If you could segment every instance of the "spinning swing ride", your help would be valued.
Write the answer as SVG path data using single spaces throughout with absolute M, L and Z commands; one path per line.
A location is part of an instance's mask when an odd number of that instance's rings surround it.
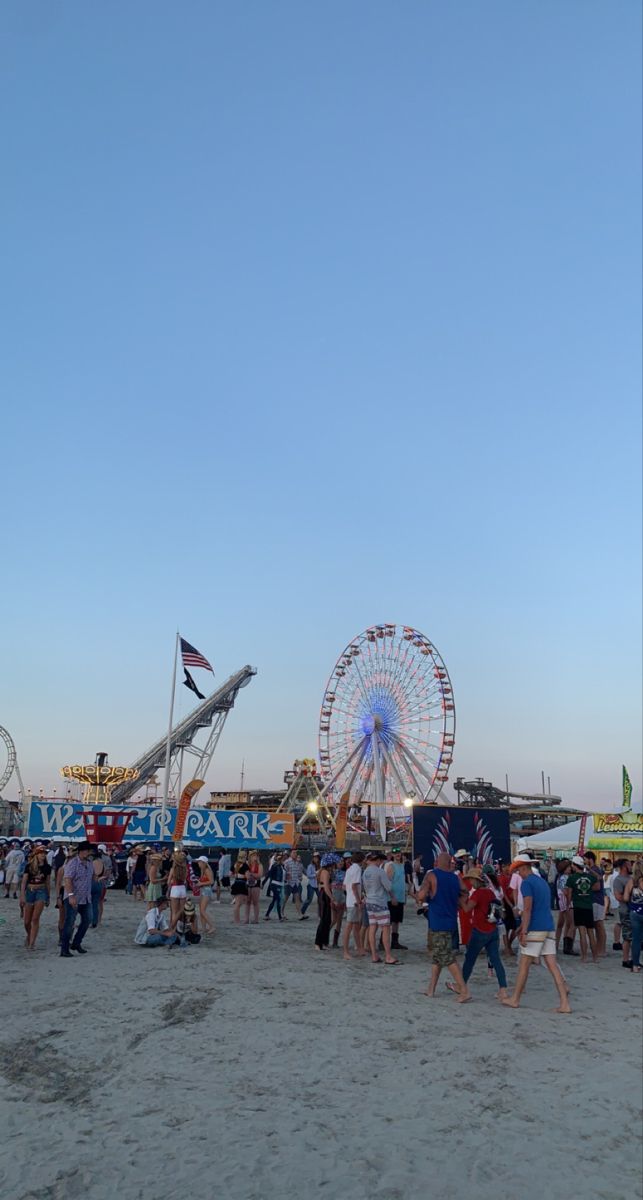
M 455 736 L 455 709 L 452 686 L 445 663 L 430 639 L 411 627 L 386 624 L 372 626 L 351 641 L 340 656 L 330 676 L 322 703 L 319 731 L 319 755 L 324 795 L 337 812 L 340 801 L 347 805 L 350 819 L 374 808 L 382 839 L 408 821 L 414 803 L 437 802 L 452 764 Z

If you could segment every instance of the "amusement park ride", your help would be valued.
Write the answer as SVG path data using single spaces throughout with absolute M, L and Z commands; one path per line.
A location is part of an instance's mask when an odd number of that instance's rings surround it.
M 412 807 L 417 803 L 436 803 L 452 765 L 455 736 L 455 708 L 452 685 L 444 662 L 430 640 L 412 627 L 386 624 L 371 627 L 350 642 L 337 661 L 328 682 L 322 703 L 319 731 L 320 778 L 295 767 L 295 775 L 280 806 L 280 811 L 295 811 L 300 828 L 307 814 L 318 822 L 322 830 L 345 816 L 349 830 L 371 825 L 372 809 L 383 841 L 409 824 Z M 307 798 L 302 814 L 301 795 L 306 786 L 310 792 L 313 785 L 316 791 Z
M 0 832 L 11 835 L 17 832 L 20 826 L 22 809 L 25 802 L 26 795 L 19 768 L 16 748 L 12 738 L 6 728 L 0 726 L 0 743 L 6 759 L 4 766 L 0 766 Z M 19 787 L 18 804 L 6 801 L 2 797 L 3 790 L 15 774 Z
M 376 827 L 383 842 L 408 827 L 414 804 L 436 803 L 449 774 L 455 744 L 455 708 L 452 685 L 444 661 L 429 639 L 413 627 L 382 624 L 371 626 L 349 643 L 334 666 L 323 696 L 319 727 L 319 773 L 314 759 L 299 759 L 285 777 L 287 789 L 276 810 L 295 814 L 298 831 L 314 825 L 320 834 L 334 837 Z M 169 797 L 174 804 L 181 795 L 186 755 L 192 760 L 186 768 L 186 779 L 205 777 L 228 716 L 240 690 L 250 682 L 257 670 L 244 666 L 128 767 L 110 767 L 105 753 L 98 754 L 94 765 L 63 768 L 64 777 L 85 784 L 84 805 L 126 805 L 143 786 L 147 802 L 158 785 L 157 772 L 164 769 L 169 742 Z
M 189 779 L 196 778 L 204 779 L 219 741 L 227 718 L 233 707 L 239 691 L 248 684 L 256 673 L 256 668 L 246 665 L 209 696 L 182 721 L 172 729 L 170 740 L 170 769 L 169 792 L 170 802 L 177 803 L 182 788 L 184 761 L 186 755 L 190 759 Z M 129 800 L 142 785 L 152 781 L 157 771 L 164 768 L 168 737 L 164 736 L 133 763 L 131 768 L 137 775 L 116 785 L 110 797 L 112 803 L 123 803 Z M 202 738 L 199 745 L 199 736 L 208 731 Z

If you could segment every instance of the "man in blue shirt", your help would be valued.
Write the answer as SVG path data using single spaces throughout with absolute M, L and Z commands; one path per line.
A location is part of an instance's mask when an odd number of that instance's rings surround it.
M 459 1002 L 464 1003 L 472 998 L 459 966 L 456 961 L 452 941 L 453 930 L 457 923 L 457 912 L 467 899 L 467 894 L 453 868 L 451 856 L 446 852 L 437 856 L 433 870 L 429 871 L 416 897 L 418 903 L 429 897 L 428 916 L 432 957 L 432 971 L 427 996 L 434 997 L 441 970 L 446 967 L 453 979 Z
M 559 997 L 558 1013 L 570 1013 L 569 990 L 556 961 L 556 944 L 549 886 L 539 873 L 534 872 L 535 861 L 527 854 L 520 854 L 511 866 L 510 871 L 518 873 L 521 880 L 520 889 L 523 901 L 523 909 L 519 937 L 521 950 L 517 977 L 512 995 L 501 1000 L 507 1007 L 518 1008 L 526 983 L 531 962 L 540 960 L 541 955 L 554 981 Z

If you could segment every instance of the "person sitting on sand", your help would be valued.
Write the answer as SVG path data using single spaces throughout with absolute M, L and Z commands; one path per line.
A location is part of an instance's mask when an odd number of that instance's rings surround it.
M 518 1008 L 532 961 L 540 962 L 541 955 L 552 977 L 558 993 L 560 1003 L 555 1012 L 570 1014 L 569 989 L 556 961 L 556 948 L 553 917 L 550 906 L 550 894 L 549 885 L 540 875 L 533 872 L 533 860 L 526 854 L 520 854 L 510 869 L 520 875 L 523 910 L 519 936 L 521 951 L 517 978 L 512 995 L 503 999 L 501 1003 L 512 1008 Z
M 177 933 L 169 927 L 169 923 L 167 910 L 168 906 L 168 901 L 160 897 L 157 902 L 149 908 L 139 923 L 134 938 L 135 944 L 149 947 L 170 946 L 176 943 L 179 939 Z
M 453 931 L 457 924 L 458 910 L 467 899 L 467 894 L 453 868 L 453 861 L 449 853 L 443 852 L 436 857 L 434 868 L 428 872 L 422 886 L 416 896 L 417 904 L 422 904 L 426 897 L 429 901 L 428 916 L 430 936 L 429 944 L 432 955 L 432 970 L 427 995 L 434 998 L 442 968 L 447 968 L 455 983 L 459 1003 L 465 1003 L 472 998 L 455 958 L 453 943 Z

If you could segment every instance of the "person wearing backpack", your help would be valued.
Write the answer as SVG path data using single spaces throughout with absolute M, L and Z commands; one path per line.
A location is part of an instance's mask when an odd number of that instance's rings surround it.
M 471 915 L 471 934 L 467 947 L 462 972 L 465 986 L 471 975 L 477 959 L 482 951 L 486 950 L 489 961 L 495 972 L 499 988 L 497 998 L 502 1001 L 507 995 L 507 979 L 500 955 L 499 923 L 502 919 L 502 903 L 489 885 L 481 867 L 473 867 L 466 873 L 465 881 L 472 889 L 469 897 L 462 907 Z M 452 990 L 457 990 L 454 985 L 446 984 Z

